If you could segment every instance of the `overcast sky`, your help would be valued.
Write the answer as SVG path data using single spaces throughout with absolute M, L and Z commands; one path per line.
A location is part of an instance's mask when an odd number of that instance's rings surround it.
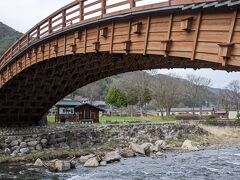
M 50 14 L 56 10 L 69 3 L 74 0 L 1 0 L 0 5 L 0 21 L 19 31 L 24 33 L 40 21 Z M 173 73 L 179 75 L 183 77 L 190 73 L 203 76 L 211 79 L 213 87 L 223 88 L 232 80 L 240 80 L 240 73 L 228 73 L 224 71 L 215 71 L 208 69 L 198 70 L 196 71 L 192 70 L 176 69 L 171 70 L 159 70 L 159 73 L 165 73 L 163 74 Z

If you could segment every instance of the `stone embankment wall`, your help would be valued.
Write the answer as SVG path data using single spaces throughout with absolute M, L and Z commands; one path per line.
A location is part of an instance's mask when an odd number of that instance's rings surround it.
M 13 156 L 22 156 L 31 152 L 38 151 L 46 150 L 65 149 L 78 149 L 90 147 L 92 148 L 96 148 L 103 145 L 110 144 L 113 142 L 124 145 L 128 145 L 130 141 L 131 142 L 141 143 L 146 142 L 153 142 L 160 139 L 166 140 L 169 139 L 178 139 L 190 134 L 202 134 L 204 133 L 202 129 L 196 126 L 192 125 L 179 125 L 167 124 L 163 125 L 157 124 L 135 124 L 117 125 L 95 126 L 85 126 L 78 124 L 71 124 L 67 125 L 61 125 L 38 128 L 26 129 L 14 131 L 15 130 L 4 129 L 0 132 L 3 134 L 0 139 L 0 152 L 3 154 L 10 154 Z

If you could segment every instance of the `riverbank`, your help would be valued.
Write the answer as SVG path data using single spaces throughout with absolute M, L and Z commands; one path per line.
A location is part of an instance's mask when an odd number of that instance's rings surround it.
M 105 152 L 114 150 L 117 148 L 127 148 L 131 142 L 140 144 L 145 143 L 154 143 L 158 140 L 164 140 L 167 144 L 166 150 L 170 150 L 179 146 L 185 139 L 189 139 L 196 143 L 196 145 L 204 145 L 208 143 L 206 138 L 201 137 L 207 137 L 207 133 L 200 128 L 194 125 L 160 124 L 128 124 L 97 126 L 84 126 L 74 124 L 76 125 L 66 125 L 66 127 L 49 128 L 49 132 L 45 127 L 42 132 L 39 128 L 37 133 L 33 133 L 24 135 L 23 132 L 18 131 L 16 135 L 1 136 L 0 141 L 0 149 L 1 153 L 0 158 L 0 162 L 32 162 L 38 158 L 45 160 L 56 158 L 77 157 L 90 153 Z M 25 128 L 24 132 L 33 132 L 26 130 Z
M 56 159 L 65 159 L 78 158 L 85 155 L 94 154 L 103 154 L 111 151 L 120 150 L 128 148 L 131 143 L 140 144 L 149 143 L 155 145 L 156 141 L 163 140 L 165 144 L 164 148 L 158 150 L 162 153 L 175 152 L 182 152 L 186 151 L 181 148 L 184 141 L 188 139 L 192 141 L 194 146 L 200 149 L 203 149 L 211 145 L 223 144 L 230 143 L 235 144 L 240 142 L 240 129 L 231 127 L 222 127 L 201 125 L 167 124 L 123 124 L 99 126 L 82 126 L 74 124 L 76 125 L 66 125 L 66 127 L 49 128 L 48 132 L 45 127 L 43 132 L 39 129 L 38 133 L 34 134 L 20 135 L 2 136 L 0 140 L 1 153 L 0 156 L 0 163 L 6 163 L 21 162 L 32 163 L 39 158 L 45 161 Z

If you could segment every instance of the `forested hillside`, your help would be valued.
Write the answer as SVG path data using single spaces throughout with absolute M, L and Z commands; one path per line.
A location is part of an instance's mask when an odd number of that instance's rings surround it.
M 0 55 L 1 57 L 8 48 L 12 44 L 21 36 L 21 33 L 6 25 L 1 22 L 0 23 Z

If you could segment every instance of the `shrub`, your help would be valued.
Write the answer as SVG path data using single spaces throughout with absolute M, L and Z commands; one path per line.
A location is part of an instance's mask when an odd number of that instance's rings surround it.
M 237 120 L 240 120 L 240 114 L 239 112 L 236 116 Z
M 214 115 L 209 115 L 207 120 L 215 120 L 216 118 L 216 116 Z

